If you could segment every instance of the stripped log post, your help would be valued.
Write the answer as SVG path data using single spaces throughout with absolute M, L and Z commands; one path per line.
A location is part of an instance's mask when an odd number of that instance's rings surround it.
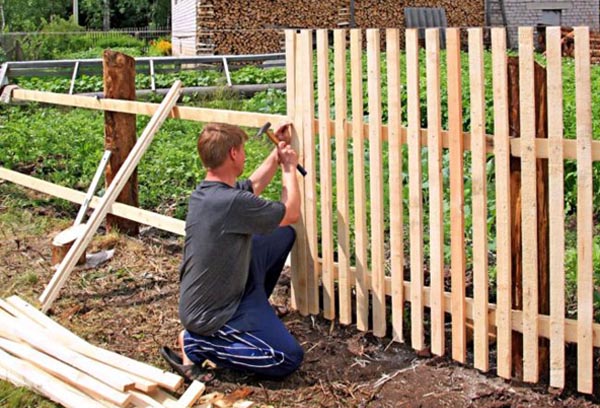
M 111 157 L 105 173 L 106 186 L 108 187 L 113 180 L 129 154 L 136 142 L 136 115 L 132 114 L 109 111 L 105 111 L 105 149 L 111 151 Z M 135 59 L 119 52 L 105 50 L 103 54 L 103 66 L 104 96 L 107 98 L 129 100 L 135 100 Z M 134 170 L 131 176 L 118 196 L 117 201 L 134 207 L 138 206 L 137 170 Z M 108 232 L 114 228 L 129 235 L 138 235 L 140 225 L 133 221 L 110 214 L 108 214 L 106 222 Z
M 538 313 L 546 315 L 550 314 L 549 291 L 549 210 L 548 187 L 548 159 L 537 159 L 536 163 L 538 250 L 538 298 L 539 304 Z M 521 165 L 519 157 L 511 156 L 510 163 L 510 179 L 512 235 L 512 308 L 516 310 L 522 310 L 523 306 L 522 238 L 521 231 Z M 535 62 L 534 66 L 535 106 L 535 120 L 536 138 L 547 138 L 548 133 L 547 120 L 547 96 L 546 69 Z M 509 124 L 511 137 L 516 138 L 520 137 L 519 92 L 519 61 L 517 57 L 508 57 L 508 66 Z M 512 357 L 513 375 L 518 379 L 523 379 L 523 344 L 522 333 L 513 332 L 512 347 Z M 539 351 L 539 369 L 545 376 L 549 369 L 549 342 L 545 339 L 541 339 Z

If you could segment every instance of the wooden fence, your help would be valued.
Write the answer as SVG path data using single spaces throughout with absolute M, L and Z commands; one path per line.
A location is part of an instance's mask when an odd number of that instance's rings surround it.
M 446 54 L 440 51 L 437 29 L 426 30 L 425 77 L 420 76 L 418 31 L 406 30 L 406 52 L 401 54 L 398 29 L 385 30 L 385 71 L 381 68 L 380 30 L 334 30 L 331 45 L 327 30 L 316 31 L 316 54 L 313 50 L 313 31 L 286 31 L 286 44 L 288 116 L 297 130 L 296 146 L 308 174 L 303 183 L 303 217 L 297 226 L 298 243 L 293 252 L 292 294 L 294 306 L 303 314 L 320 314 L 383 337 L 391 334 L 397 342 L 409 341 L 417 351 L 429 346 L 435 355 L 445 355 L 450 339 L 452 359 L 469 364 L 472 350 L 474 367 L 487 372 L 494 358 L 498 376 L 510 378 L 516 364 L 522 363 L 524 381 L 537 382 L 540 376 L 540 339 L 548 339 L 550 386 L 565 387 L 566 343 L 577 343 L 577 387 L 580 392 L 593 393 L 594 347 L 600 347 L 600 326 L 594 322 L 594 296 L 592 252 L 594 219 L 592 162 L 600 160 L 600 142 L 592 140 L 592 112 L 588 29 L 575 28 L 576 139 L 566 139 L 563 134 L 562 71 L 559 28 L 547 29 L 547 60 L 548 140 L 536 137 L 536 109 L 534 79 L 533 29 L 521 28 L 519 36 L 520 138 L 511 138 L 511 108 L 504 29 L 491 29 L 493 90 L 485 90 L 484 31 L 475 27 L 467 31 L 469 94 L 463 94 L 460 29 L 446 29 Z M 577 244 L 577 320 L 565 317 L 565 255 L 564 160 L 577 160 L 576 240 Z M 537 165 L 539 159 L 548 161 L 549 263 L 549 313 L 539 313 Z M 107 99 L 14 89 L 12 99 L 144 115 L 152 115 L 158 104 Z M 285 116 L 184 107 L 176 107 L 170 116 L 185 120 L 226 122 L 251 127 L 286 120 Z M 183 235 L 182 221 L 116 203 L 109 212 Z M 1 178 L 76 202 L 84 201 L 82 193 L 0 168 Z M 494 135 L 486 135 L 486 91 L 493 93 Z M 366 122 L 363 95 L 363 35 L 366 39 L 368 116 Z M 522 212 L 514 217 L 514 175 L 520 174 Z M 488 233 L 489 191 L 494 191 L 495 229 Z M 490 253 L 495 261 L 495 298 L 490 298 Z M 470 130 L 463 132 L 463 100 L 469 100 Z M 442 99 L 447 106 L 447 129 L 442 129 Z M 522 286 L 523 296 L 512 296 L 516 286 Z M 522 346 L 512 342 L 516 334 L 522 334 Z M 522 268 L 522 278 L 513 279 L 516 267 Z M 426 113 L 427 129 L 421 129 L 423 109 Z M 383 106 L 382 89 L 387 89 L 387 106 Z M 518 220 L 522 223 L 521 234 L 513 232 Z M 333 94 L 330 95 L 330 67 L 333 72 Z M 515 255 L 515 242 L 522 242 L 522 249 Z M 402 100 L 406 100 L 406 117 L 402 117 Z M 520 173 L 511 170 L 515 160 L 520 167 Z M 387 77 L 387 87 L 382 87 L 383 72 Z M 446 59 L 443 81 L 441 60 Z M 427 85 L 422 99 L 420 85 Z M 466 180 L 471 183 L 470 193 L 466 191 Z M 312 67 L 316 55 L 316 79 Z M 330 101 L 336 107 L 331 118 Z M 331 68 L 329 54 L 332 45 L 333 56 Z M 466 340 L 472 330 L 472 344 Z M 406 150 L 409 163 L 403 163 Z M 522 361 L 512 358 L 522 354 Z
M 485 90 L 484 29 L 446 30 L 446 50 L 441 52 L 438 29 L 425 30 L 425 78 L 421 78 L 418 30 L 406 30 L 405 53 L 401 53 L 398 29 L 385 30 L 385 70 L 382 70 L 381 30 L 334 30 L 332 45 L 328 30 L 286 32 L 288 115 L 294 120 L 301 160 L 308 172 L 303 188 L 303 217 L 298 229 L 298 244 L 293 252 L 293 303 L 302 314 L 318 314 L 322 309 L 325 316 L 381 337 L 391 334 L 398 343 L 408 340 L 416 351 L 429 347 L 434 355 L 444 355 L 448 351 L 455 360 L 464 363 L 472 350 L 474 367 L 487 373 L 494 361 L 498 376 L 510 379 L 517 362 L 512 355 L 522 356 L 522 376 L 526 382 L 538 382 L 544 369 L 540 363 L 541 339 L 549 339 L 549 380 L 551 387 L 565 387 L 566 343 L 577 343 L 577 387 L 580 392 L 593 393 L 594 347 L 600 347 L 600 326 L 594 322 L 593 247 L 593 161 L 600 161 L 600 142 L 592 141 L 592 120 L 589 41 L 588 28 L 575 28 L 576 139 L 567 140 L 563 134 L 563 90 L 560 28 L 547 28 L 547 139 L 536 137 L 536 109 L 534 81 L 534 29 L 519 28 L 518 98 L 520 138 L 510 137 L 509 83 L 505 29 L 490 29 L 493 89 Z M 577 244 L 577 320 L 565 316 L 565 253 L 564 160 L 577 160 L 576 240 Z M 549 313 L 539 313 L 540 294 L 538 231 L 537 165 L 541 158 L 548 162 L 549 228 Z M 511 184 L 511 162 L 520 164 L 520 215 L 514 216 L 515 189 Z M 464 95 L 460 49 L 468 49 L 468 95 Z M 382 79 L 385 73 L 387 82 L 387 124 L 383 125 Z M 463 132 L 463 99 L 469 99 L 470 132 Z M 495 297 L 490 297 L 491 254 L 495 260 Z M 489 217 L 488 191 L 495 192 L 494 218 Z M 363 35 L 366 39 L 366 90 L 363 86 Z M 447 129 L 442 129 L 442 98 L 447 105 Z M 486 134 L 486 118 L 493 114 L 493 135 Z M 486 91 L 493 94 L 493 108 L 486 108 Z M 513 342 L 516 334 L 522 334 L 522 351 Z M 517 303 L 513 292 L 515 287 L 522 287 L 522 296 Z M 516 259 L 514 245 L 519 240 L 523 247 Z M 441 60 L 445 57 L 445 82 L 441 79 Z M 522 280 L 513 278 L 515 269 L 522 269 Z M 407 102 L 405 119 L 401 116 L 403 99 Z M 333 91 L 330 95 L 330 72 L 333 68 Z M 403 149 L 407 149 L 408 165 L 403 162 Z M 470 192 L 465 191 L 464 180 L 470 180 Z M 514 234 L 515 224 L 521 224 L 520 234 Z M 489 233 L 488 220 L 496 222 Z M 313 74 L 313 59 L 316 54 L 316 70 Z M 472 343 L 466 342 L 472 329 Z M 362 95 L 368 98 L 366 110 Z M 421 85 L 427 89 L 422 98 Z

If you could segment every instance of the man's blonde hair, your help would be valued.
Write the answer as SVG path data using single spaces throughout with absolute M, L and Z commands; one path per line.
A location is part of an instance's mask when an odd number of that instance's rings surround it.
M 222 123 L 207 123 L 199 135 L 197 145 L 198 152 L 203 165 L 208 169 L 212 169 L 217 168 L 224 163 L 230 149 L 237 148 L 243 144 L 248 138 L 245 132 L 239 126 Z

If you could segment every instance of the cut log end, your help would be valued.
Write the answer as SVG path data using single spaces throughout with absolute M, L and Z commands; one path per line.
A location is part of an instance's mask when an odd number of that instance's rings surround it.
M 62 231 L 55 236 L 52 242 L 52 254 L 51 259 L 52 265 L 60 264 L 70 249 L 73 244 L 85 231 L 85 224 L 80 224 L 75 226 L 72 226 Z M 86 260 L 86 252 L 85 250 L 77 262 L 77 265 L 85 264 Z

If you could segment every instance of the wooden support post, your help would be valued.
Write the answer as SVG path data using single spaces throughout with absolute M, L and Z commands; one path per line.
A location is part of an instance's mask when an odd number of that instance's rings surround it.
M 539 313 L 549 315 L 550 310 L 549 299 L 549 234 L 548 159 L 538 159 L 536 164 L 537 174 L 537 206 L 538 228 L 538 283 Z M 512 267 L 512 308 L 516 310 L 523 310 L 523 286 L 521 220 L 521 174 L 520 158 L 512 156 L 510 162 L 511 217 L 512 223 L 512 253 L 511 257 Z M 508 57 L 509 114 L 510 136 L 514 138 L 520 137 L 519 92 L 519 66 L 517 57 Z M 547 96 L 546 69 L 535 63 L 535 104 L 536 138 L 547 138 Z M 513 375 L 520 380 L 523 376 L 523 352 L 522 333 L 513 332 L 512 350 L 513 362 Z M 543 375 L 548 372 L 549 352 L 549 342 L 545 339 L 540 339 L 539 364 L 540 371 Z
M 132 149 L 136 142 L 136 116 L 132 114 L 105 111 L 105 149 L 111 151 L 111 157 L 105 173 L 106 187 L 110 185 Z M 105 98 L 129 100 L 135 100 L 135 59 L 118 52 L 106 50 L 103 55 L 103 66 L 104 94 Z M 137 207 L 138 201 L 137 170 L 135 170 L 117 198 L 118 202 Z M 139 231 L 139 226 L 136 222 L 109 214 L 106 221 L 108 231 L 114 228 L 129 235 L 137 235 Z

